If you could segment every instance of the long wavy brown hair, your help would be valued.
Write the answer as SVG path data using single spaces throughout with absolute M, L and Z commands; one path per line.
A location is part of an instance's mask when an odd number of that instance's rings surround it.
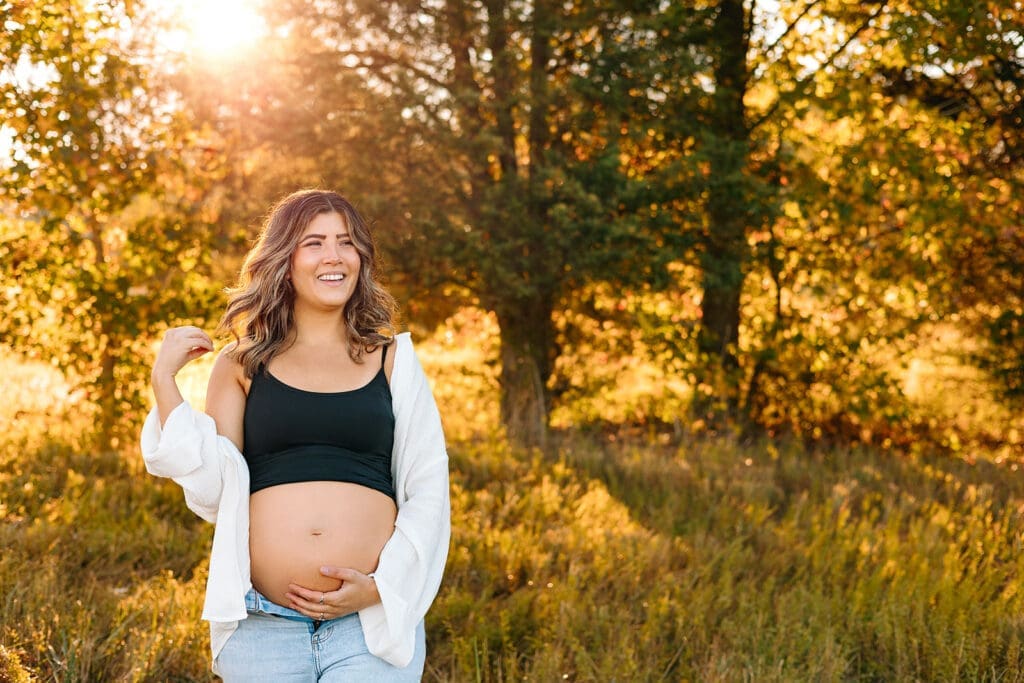
M 340 215 L 360 257 L 360 270 L 355 290 L 343 310 L 349 341 L 349 354 L 354 362 L 363 363 L 363 353 L 393 341 L 396 307 L 395 300 L 377 281 L 376 251 L 368 225 L 352 204 L 335 192 L 307 188 L 289 195 L 272 207 L 256 242 L 247 255 L 236 286 L 227 290 L 229 301 L 217 329 L 218 334 L 230 332 L 238 343 L 229 354 L 242 365 L 247 377 L 251 377 L 285 347 L 294 324 L 294 289 L 289 278 L 291 258 L 302 235 L 312 220 L 319 215 L 332 212 Z

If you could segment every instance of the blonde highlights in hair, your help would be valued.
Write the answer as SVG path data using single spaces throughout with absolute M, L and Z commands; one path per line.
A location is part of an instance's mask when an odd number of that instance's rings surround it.
M 343 312 L 349 340 L 349 356 L 357 363 L 362 362 L 363 353 L 375 347 L 392 343 L 396 310 L 395 300 L 377 281 L 376 252 L 368 225 L 352 205 L 334 191 L 302 190 L 285 197 L 272 208 L 257 240 L 245 259 L 237 285 L 228 290 L 229 302 L 218 326 L 218 333 L 229 332 L 239 342 L 230 354 L 243 366 L 246 377 L 251 377 L 285 347 L 294 324 L 294 290 L 289 279 L 291 259 L 301 237 L 312 220 L 321 214 L 336 213 L 342 218 L 360 258 L 360 271 L 356 287 Z

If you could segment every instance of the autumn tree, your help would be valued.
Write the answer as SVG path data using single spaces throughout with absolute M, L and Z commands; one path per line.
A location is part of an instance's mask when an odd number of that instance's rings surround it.
M 141 405 L 151 335 L 163 325 L 180 319 L 203 320 L 214 297 L 203 274 L 210 253 L 204 228 L 210 221 L 201 200 L 205 159 L 188 151 L 189 131 L 156 80 L 157 59 L 128 4 L 68 0 L 58 3 L 1 3 L 6 29 L 0 36 L 0 118 L 11 143 L 0 189 L 3 211 L 0 256 L 6 285 L 0 339 L 16 349 L 53 362 L 74 379 L 100 413 L 96 425 L 103 444 L 116 445 L 119 423 Z
M 552 314 L 581 284 L 594 280 L 624 283 L 659 276 L 657 236 L 662 220 L 642 178 L 628 168 L 629 152 L 647 132 L 634 126 L 638 108 L 644 106 L 649 61 L 666 59 L 650 51 L 652 34 L 659 30 L 658 3 L 574 3 L 453 0 L 445 3 L 387 2 L 276 3 L 271 9 L 271 25 L 288 27 L 287 35 L 303 37 L 288 46 L 286 61 L 295 68 L 291 91 L 301 93 L 302 105 L 289 108 L 282 93 L 262 120 L 298 115 L 302 125 L 268 135 L 280 149 L 309 150 L 319 178 L 330 182 L 342 179 L 385 228 L 378 232 L 390 263 L 397 266 L 399 285 L 434 296 L 442 292 L 475 302 L 496 315 L 501 329 L 501 414 L 512 438 L 525 445 L 543 444 L 550 401 L 549 380 L 558 350 Z
M 649 108 L 652 116 L 633 120 L 656 130 L 664 154 L 644 175 L 688 239 L 694 250 L 678 250 L 680 287 L 700 287 L 700 313 L 693 321 L 692 347 L 664 342 L 688 358 L 696 391 L 695 412 L 702 417 L 733 416 L 763 424 L 787 424 L 803 432 L 837 429 L 864 434 L 860 421 L 902 419 L 896 362 L 917 344 L 920 327 L 954 311 L 970 292 L 1010 293 L 1014 233 L 990 201 L 1020 213 L 1009 201 L 1016 171 L 1009 167 L 1019 106 L 1017 61 L 1020 10 L 979 2 L 935 9 L 922 3 L 885 1 L 855 5 L 817 0 L 771 8 L 762 3 L 725 0 L 674 14 L 676 30 L 653 32 L 656 53 L 678 53 L 677 43 L 687 44 L 690 64 L 663 95 L 673 107 Z M 989 327 L 1004 340 L 1015 336 L 1012 304 Z
M 1024 280 L 1021 275 L 1024 258 L 1024 204 L 1024 96 L 1021 91 L 1024 81 L 1024 8 L 1018 3 L 968 2 L 954 6 L 928 7 L 893 18 L 893 30 L 919 38 L 897 42 L 892 57 L 879 62 L 870 74 L 888 99 L 913 102 L 932 116 L 932 140 L 944 195 L 951 196 L 956 208 L 934 221 L 945 228 L 934 242 L 943 262 L 949 264 L 953 275 L 937 286 L 938 313 L 959 318 L 963 327 L 980 337 L 983 346 L 971 359 L 990 372 L 1008 396 L 1024 397 Z

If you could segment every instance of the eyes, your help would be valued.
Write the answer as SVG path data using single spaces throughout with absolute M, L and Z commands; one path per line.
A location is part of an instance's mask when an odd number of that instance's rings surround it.
M 320 237 L 305 239 L 300 244 L 300 248 L 321 248 L 326 242 L 326 238 Z M 343 248 L 354 247 L 354 242 L 348 237 L 340 237 L 337 242 L 339 246 Z

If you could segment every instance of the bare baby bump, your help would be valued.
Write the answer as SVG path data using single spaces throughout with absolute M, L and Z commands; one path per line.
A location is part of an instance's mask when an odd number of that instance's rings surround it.
M 375 571 L 381 551 L 393 532 L 396 513 L 395 503 L 381 492 L 353 483 L 315 481 L 280 485 L 260 490 L 250 497 L 250 553 L 252 582 L 257 591 L 282 606 L 290 606 L 286 593 L 291 582 L 310 589 L 327 592 L 340 588 L 339 580 L 320 575 L 320 567 L 327 565 L 353 568 L 365 573 Z

